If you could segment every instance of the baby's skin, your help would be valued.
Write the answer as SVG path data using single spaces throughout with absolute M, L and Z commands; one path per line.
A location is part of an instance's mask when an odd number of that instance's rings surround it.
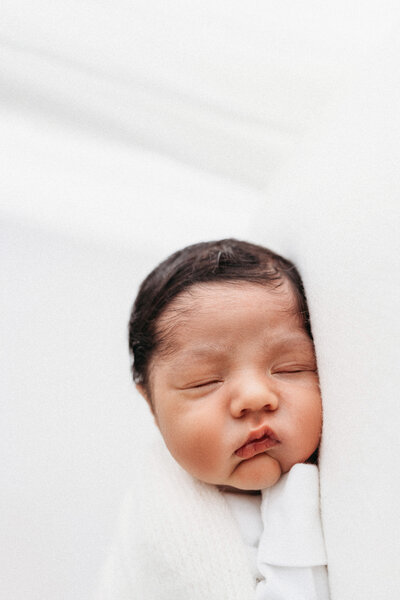
M 160 317 L 157 325 L 164 341 L 151 358 L 149 384 L 145 387 L 138 383 L 138 389 L 147 400 L 169 451 L 183 468 L 201 481 L 239 490 L 260 490 L 274 485 L 294 464 L 305 462 L 317 448 L 320 440 L 322 415 L 320 390 L 313 343 L 305 328 L 296 307 L 295 297 L 289 283 L 285 282 L 278 288 L 247 282 L 213 282 L 196 284 L 175 298 Z

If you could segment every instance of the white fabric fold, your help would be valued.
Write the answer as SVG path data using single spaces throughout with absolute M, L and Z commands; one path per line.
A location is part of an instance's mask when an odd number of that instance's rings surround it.
M 302 567 L 326 565 L 327 561 L 320 516 L 319 501 L 319 484 L 318 469 L 315 465 L 305 464 L 297 464 L 272 487 L 262 491 L 261 513 L 264 527 L 263 533 L 260 540 L 258 558 L 259 562 L 271 565 L 290 567 Z

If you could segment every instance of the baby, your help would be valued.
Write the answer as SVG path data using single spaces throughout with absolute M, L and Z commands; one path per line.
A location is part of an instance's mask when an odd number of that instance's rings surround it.
M 136 298 L 129 325 L 129 342 L 133 360 L 132 371 L 137 388 L 148 404 L 174 463 L 163 449 L 157 450 L 141 475 L 122 512 L 119 535 L 105 573 L 101 598 L 163 600 L 189 599 L 326 600 L 328 596 L 325 553 L 319 517 L 317 455 L 321 432 L 322 410 L 317 368 L 305 295 L 300 276 L 292 263 L 263 247 L 231 239 L 192 245 L 170 256 L 145 279 Z

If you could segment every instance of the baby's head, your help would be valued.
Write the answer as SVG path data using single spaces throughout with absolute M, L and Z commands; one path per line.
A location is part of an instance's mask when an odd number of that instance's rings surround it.
M 148 402 L 169 451 L 179 464 L 196 478 L 208 483 L 245 490 L 259 490 L 272 485 L 295 464 L 307 461 L 318 448 L 322 419 L 320 391 L 306 300 L 300 276 L 292 263 L 263 247 L 231 239 L 195 244 L 173 254 L 151 272 L 142 284 L 133 307 L 129 327 L 129 342 L 133 360 L 133 375 L 138 389 Z

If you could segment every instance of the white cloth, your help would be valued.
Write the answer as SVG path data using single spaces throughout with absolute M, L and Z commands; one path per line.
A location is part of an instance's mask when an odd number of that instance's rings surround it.
M 257 581 L 255 600 L 328 600 L 329 596 L 326 566 L 327 562 L 319 510 L 319 491 L 318 470 L 315 465 L 297 464 L 272 487 L 263 491 L 261 496 L 226 493 L 226 499 L 239 526 L 245 543 L 248 549 L 248 557 Z
M 300 465 L 281 478 L 277 485 L 263 493 L 260 512 L 260 497 L 219 492 L 216 487 L 197 481 L 179 467 L 163 446 L 153 448 L 137 473 L 132 492 L 127 496 L 120 518 L 118 533 L 105 569 L 96 600 L 172 600 L 265 600 L 326 600 L 328 595 L 294 595 L 296 585 L 300 591 L 317 589 L 317 577 L 309 576 L 310 564 L 316 570 L 325 560 L 318 510 L 318 473 L 315 466 Z M 303 536 L 303 544 L 292 542 L 291 534 Z M 309 568 L 301 569 L 305 561 Z
M 254 600 L 256 580 L 248 562 L 247 551 L 236 522 L 222 493 L 214 486 L 197 481 L 177 465 L 162 444 L 151 449 L 135 472 L 132 490 L 126 497 L 120 516 L 116 538 L 102 576 L 95 600 Z

